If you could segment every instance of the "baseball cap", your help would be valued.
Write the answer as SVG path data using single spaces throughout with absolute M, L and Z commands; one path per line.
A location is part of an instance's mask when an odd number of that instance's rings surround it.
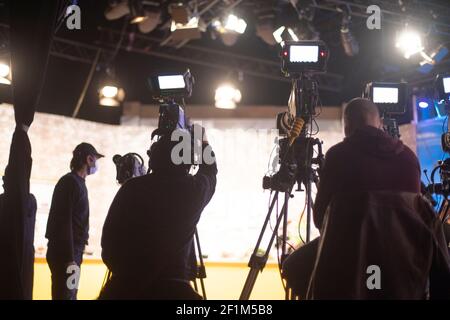
M 73 152 L 73 155 L 76 156 L 87 156 L 92 155 L 98 158 L 101 158 L 105 156 L 103 155 L 98 152 L 97 151 L 94 146 L 88 143 L 84 142 L 83 142 L 76 146 L 76 147 Z

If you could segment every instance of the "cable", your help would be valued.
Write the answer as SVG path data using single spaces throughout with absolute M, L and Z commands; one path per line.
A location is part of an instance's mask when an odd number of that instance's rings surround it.
M 298 233 L 300 240 L 303 244 L 306 244 L 306 242 L 303 238 L 301 234 L 301 223 L 303 219 L 306 208 L 307 202 L 307 197 L 305 192 L 305 204 L 300 215 L 300 217 L 298 225 Z
M 305 120 L 303 119 L 304 118 L 296 117 L 293 124 L 292 128 L 289 135 L 289 146 L 291 146 L 295 140 L 300 134 L 302 130 L 305 123 Z

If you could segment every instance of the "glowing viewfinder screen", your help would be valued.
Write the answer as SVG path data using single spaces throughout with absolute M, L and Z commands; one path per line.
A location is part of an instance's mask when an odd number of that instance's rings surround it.
M 373 90 L 373 102 L 376 103 L 398 103 L 399 97 L 399 90 L 398 88 L 380 87 L 374 87 Z
M 158 76 L 159 87 L 161 90 L 172 89 L 181 89 L 185 88 L 185 83 L 183 75 L 170 75 L 168 76 Z
M 311 63 L 318 62 L 319 52 L 319 47 L 317 46 L 299 46 L 294 45 L 290 46 L 290 62 L 299 63 Z
M 447 78 L 443 78 L 444 92 L 447 93 L 445 94 L 450 93 L 450 77 L 445 77 Z

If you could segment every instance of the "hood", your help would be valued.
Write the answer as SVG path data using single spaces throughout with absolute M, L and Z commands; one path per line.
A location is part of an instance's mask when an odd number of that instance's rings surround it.
M 383 131 L 374 127 L 367 126 L 357 130 L 353 135 L 344 139 L 344 141 L 353 145 L 357 148 L 376 157 L 383 158 L 387 158 L 395 156 L 402 152 L 405 148 L 405 147 L 401 140 L 393 138 Z

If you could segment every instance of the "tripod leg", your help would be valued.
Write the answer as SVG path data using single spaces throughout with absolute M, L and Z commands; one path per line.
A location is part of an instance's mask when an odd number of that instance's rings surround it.
M 269 254 L 271 249 L 279 227 L 281 222 L 284 217 L 285 208 L 287 207 L 287 202 L 283 203 L 282 213 L 277 219 L 273 232 L 266 250 L 262 256 L 258 253 L 261 241 L 268 223 L 276 200 L 278 196 L 278 192 L 277 191 L 271 204 L 264 224 L 254 251 L 250 259 L 249 264 L 250 270 L 245 283 L 239 299 L 242 300 L 247 300 L 249 299 L 255 283 L 259 272 L 262 272 L 267 262 Z M 292 189 L 288 192 L 290 193 Z
M 199 278 L 202 291 L 202 295 L 204 300 L 207 300 L 206 291 L 204 282 L 204 278 L 206 278 L 206 270 L 201 249 L 199 237 L 197 229 L 196 229 L 194 234 L 196 246 L 199 258 L 200 266 L 199 265 L 197 277 Z M 197 288 L 196 290 L 198 292 Z M 197 287 L 197 283 L 196 286 Z
M 280 265 L 279 267 L 281 271 L 281 269 L 284 262 L 287 257 L 287 234 L 288 214 L 288 202 L 290 194 L 289 193 L 285 193 L 285 205 L 286 203 L 283 213 L 282 211 L 283 219 L 283 233 L 281 241 L 282 241 L 282 250 L 281 254 Z M 290 300 L 290 290 L 286 285 L 285 290 L 285 298 L 286 300 Z
M 193 281 L 194 289 L 197 293 L 198 292 L 198 288 L 197 281 L 195 278 Z

